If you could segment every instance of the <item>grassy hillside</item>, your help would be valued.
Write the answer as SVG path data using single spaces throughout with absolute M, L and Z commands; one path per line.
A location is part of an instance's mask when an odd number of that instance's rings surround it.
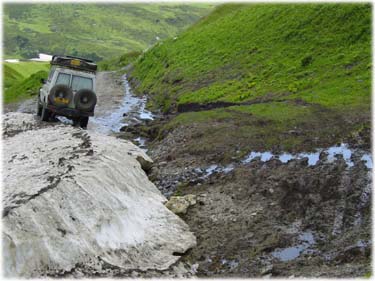
M 212 5 L 200 4 L 191 4 L 187 5 L 179 4 L 65 4 L 5 4 L 3 20 L 4 26 L 4 57 L 21 57 L 26 58 L 35 57 L 39 52 L 53 54 L 67 54 L 78 55 L 98 60 L 120 55 L 128 51 L 143 50 L 157 41 L 156 37 L 163 38 L 172 36 L 194 22 L 211 10 Z
M 18 82 L 41 70 L 48 71 L 50 66 L 50 64 L 46 62 L 32 62 L 22 61 L 18 63 L 6 63 L 8 62 L 3 63 L 4 81 L 4 87 L 6 88 L 11 86 L 13 82 Z
M 3 76 L 4 80 L 3 82 L 3 86 L 5 89 L 8 88 L 18 81 L 22 80 L 24 77 L 17 71 L 8 64 L 4 64 L 3 67 Z
M 25 99 L 32 97 L 38 94 L 39 89 L 42 85 L 41 80 L 42 78 L 46 79 L 48 75 L 48 71 L 41 70 L 22 80 L 12 84 L 12 86 L 4 90 L 4 94 L 3 99 L 4 103 L 16 102 Z
M 4 100 L 6 103 L 16 101 L 30 96 L 26 92 L 31 89 L 28 85 L 34 84 L 39 85 L 40 83 L 40 73 L 46 76 L 50 66 L 49 63 L 41 62 L 28 62 L 24 62 L 14 63 L 3 63 L 3 78 L 4 96 Z M 38 75 L 34 76 L 29 80 L 30 76 L 38 72 Z M 30 84 L 30 81 L 34 81 L 34 82 Z M 37 82 L 37 77 L 39 79 Z M 25 89 L 25 91 L 21 90 Z
M 121 56 L 113 58 L 103 60 L 98 63 L 99 70 L 105 71 L 108 70 L 118 70 L 136 61 L 136 59 L 143 53 L 138 51 L 132 51 L 134 52 L 129 52 L 124 54 Z
M 221 108 L 180 114 L 165 127 L 170 131 L 179 126 L 194 126 L 194 130 L 204 132 L 191 148 L 185 148 L 189 152 L 204 153 L 231 150 L 231 156 L 237 148 L 246 151 L 250 149 L 308 150 L 340 141 L 369 126 L 371 97 L 371 6 L 367 4 L 229 4 L 218 7 L 215 11 L 181 34 L 175 39 L 171 38 L 159 44 L 140 57 L 137 61 L 131 75 L 139 93 L 147 93 L 150 97 L 150 106 L 160 108 L 165 112 L 174 112 L 178 109 L 188 111 L 203 109 L 210 105 L 216 106 L 221 102 Z
M 254 100 L 269 94 L 285 99 L 290 99 L 299 97 L 307 101 L 327 105 L 361 104 L 364 99 L 369 100 L 371 41 L 371 18 L 369 5 L 328 5 L 227 5 L 218 9 L 212 14 L 185 32 L 176 40 L 171 39 L 146 53 L 139 62 L 133 75 L 143 82 L 140 90 L 158 96 L 167 91 L 174 103 L 181 104 L 193 102 L 203 103 L 218 101 L 240 102 Z

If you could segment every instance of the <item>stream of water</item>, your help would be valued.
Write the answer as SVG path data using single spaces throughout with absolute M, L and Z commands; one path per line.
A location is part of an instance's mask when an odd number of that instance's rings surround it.
M 95 130 L 105 134 L 118 133 L 124 126 L 128 126 L 132 124 L 140 123 L 145 120 L 153 120 L 154 116 L 151 112 L 146 109 L 147 98 L 135 96 L 132 91 L 126 76 L 125 74 L 122 78 L 124 87 L 124 95 L 121 101 L 119 106 L 110 112 L 102 116 L 93 117 L 89 120 L 94 124 Z M 146 140 L 142 137 L 138 137 L 133 140 L 138 144 L 140 148 L 145 149 L 145 144 Z

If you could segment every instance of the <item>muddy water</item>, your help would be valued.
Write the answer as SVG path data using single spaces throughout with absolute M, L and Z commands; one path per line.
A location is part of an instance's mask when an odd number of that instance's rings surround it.
M 326 149 L 318 149 L 314 152 L 310 153 L 305 153 L 294 154 L 284 153 L 279 155 L 275 155 L 271 152 L 256 152 L 252 151 L 243 161 L 243 163 L 249 163 L 256 158 L 259 157 L 262 162 L 267 162 L 273 158 L 277 159 L 283 163 L 287 163 L 289 161 L 293 159 L 297 159 L 308 158 L 308 165 L 312 166 L 316 165 L 319 160 L 322 160 L 322 155 L 326 154 L 328 163 L 332 163 L 337 160 L 337 156 L 342 156 L 346 163 L 348 167 L 353 167 L 355 164 L 352 159 L 352 155 L 359 155 L 361 161 L 364 161 L 367 168 L 372 169 L 373 165 L 372 158 L 371 154 L 358 150 L 350 149 L 348 145 L 344 143 L 337 146 L 333 146 Z
M 277 249 L 271 253 L 273 257 L 279 259 L 279 260 L 284 262 L 296 259 L 298 257 L 303 253 L 307 253 L 310 247 L 311 246 L 315 244 L 315 241 L 314 236 L 312 232 L 307 231 L 305 232 L 300 233 L 298 237 L 299 243 L 293 246 L 281 249 Z
M 95 109 L 95 116 L 89 118 L 88 130 L 95 131 L 108 135 L 116 135 L 122 127 L 135 124 L 154 119 L 154 115 L 146 109 L 147 97 L 138 97 L 134 95 L 127 79 L 126 75 L 119 77 L 113 72 L 97 72 L 97 86 L 96 93 L 98 98 L 98 102 Z M 36 99 L 29 99 L 16 104 L 9 104 L 4 107 L 4 113 L 14 111 L 18 112 L 35 114 L 36 106 Z M 145 150 L 146 139 L 139 137 L 135 137 L 132 141 L 140 147 Z M 73 124 L 72 120 L 62 116 L 57 116 L 57 121 L 70 126 Z
M 130 86 L 127 80 L 126 75 L 122 77 L 123 88 L 124 86 L 124 94 L 118 106 L 116 106 L 109 111 L 105 112 L 94 117 L 90 119 L 91 125 L 89 129 L 95 130 L 105 134 L 109 134 L 118 133 L 122 127 L 127 126 L 133 124 L 140 123 L 145 120 L 153 120 L 154 118 L 153 114 L 147 110 L 145 108 L 147 101 L 147 97 L 138 97 L 133 94 Z M 145 139 L 137 138 L 136 141 L 143 146 L 144 146 Z
M 262 162 L 267 162 L 273 159 L 279 160 L 282 163 L 288 163 L 290 160 L 308 158 L 308 166 L 313 166 L 317 165 L 319 161 L 325 161 L 328 163 L 334 163 L 340 155 L 344 160 L 348 168 L 352 168 L 361 161 L 364 162 L 365 166 L 369 169 L 373 168 L 372 154 L 356 149 L 351 149 L 347 144 L 343 143 L 337 146 L 333 146 L 326 149 L 318 149 L 314 152 L 309 153 L 305 152 L 294 154 L 287 153 L 275 154 L 269 151 L 263 152 L 252 151 L 240 162 L 243 164 L 249 163 L 258 159 Z M 197 169 L 198 174 L 202 174 L 201 179 L 205 179 L 216 173 L 229 173 L 239 164 L 231 163 L 229 165 L 221 166 L 217 164 L 213 164 L 205 168 Z M 325 159 L 323 159 L 325 154 Z

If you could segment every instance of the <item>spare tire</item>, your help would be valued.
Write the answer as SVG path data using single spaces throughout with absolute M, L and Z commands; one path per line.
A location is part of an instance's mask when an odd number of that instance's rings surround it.
M 81 89 L 75 94 L 74 98 L 74 102 L 77 109 L 84 111 L 93 111 L 97 101 L 97 98 L 94 92 L 88 89 Z
M 67 107 L 71 101 L 73 97 L 73 94 L 71 89 L 67 86 L 62 84 L 58 84 L 51 88 L 48 98 L 51 104 L 56 106 L 57 107 Z

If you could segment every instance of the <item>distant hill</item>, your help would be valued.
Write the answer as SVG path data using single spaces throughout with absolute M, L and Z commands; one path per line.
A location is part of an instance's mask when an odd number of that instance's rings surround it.
M 77 4 L 5 4 L 3 17 L 4 35 L 4 56 L 10 58 L 27 58 L 36 57 L 38 53 L 79 55 L 97 60 L 121 55 L 125 52 L 142 50 L 152 45 L 159 39 L 173 36 L 211 11 L 212 5 L 203 4 Z

